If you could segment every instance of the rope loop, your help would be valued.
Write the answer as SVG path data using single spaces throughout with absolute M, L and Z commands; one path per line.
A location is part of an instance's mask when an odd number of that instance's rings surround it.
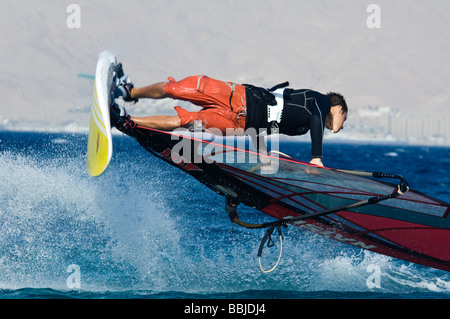
M 283 244 L 282 237 L 281 227 L 282 226 L 278 225 L 277 226 L 273 226 L 267 230 L 267 231 L 261 242 L 258 252 L 259 264 L 260 268 L 263 273 L 269 273 L 275 270 L 277 267 L 281 259 L 282 255 L 282 248 Z M 271 236 L 275 229 L 276 228 L 277 228 L 280 241 L 280 251 L 277 262 L 275 264 L 271 269 L 267 270 L 264 269 L 262 265 L 261 258 L 262 253 L 264 246 L 267 240 L 267 247 L 273 247 L 275 244 L 272 239 Z

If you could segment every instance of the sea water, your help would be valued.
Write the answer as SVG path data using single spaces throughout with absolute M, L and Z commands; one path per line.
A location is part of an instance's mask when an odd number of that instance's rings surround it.
M 131 138 L 124 136 L 115 136 L 113 157 L 109 169 L 99 178 L 88 177 L 85 166 L 87 134 L 0 132 L 0 298 L 63 298 L 248 299 L 399 298 L 422 298 L 445 299 L 450 298 L 450 273 L 413 264 L 363 250 L 290 226 L 283 232 L 283 255 L 277 268 L 269 274 L 262 273 L 258 264 L 257 251 L 265 230 L 251 230 L 233 226 L 225 212 L 224 198 L 214 193 L 191 177 L 148 153 Z M 324 163 L 329 167 L 397 173 L 406 177 L 411 187 L 450 203 L 450 148 L 390 145 L 334 144 L 324 145 Z M 310 143 L 281 143 L 281 151 L 306 161 L 310 152 Z M 248 207 L 239 206 L 240 219 L 248 221 L 259 222 L 271 221 L 270 217 Z M 274 236 L 275 247 L 264 249 L 263 262 L 268 269 L 277 261 L 280 245 Z

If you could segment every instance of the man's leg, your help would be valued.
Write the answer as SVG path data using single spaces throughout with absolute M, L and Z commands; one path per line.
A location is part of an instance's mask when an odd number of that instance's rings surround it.
M 181 127 L 181 120 L 178 115 L 174 116 L 167 116 L 163 115 L 161 116 L 139 117 L 131 117 L 131 119 L 136 125 L 156 129 L 166 131 L 172 131 L 177 128 Z
M 182 120 L 179 115 L 171 116 L 162 115 L 162 116 L 134 117 L 129 117 L 136 125 L 161 130 L 167 131 L 171 131 L 182 126 Z M 168 97 L 164 92 L 164 88 L 168 82 L 158 82 L 145 87 L 139 88 L 132 88 L 130 94 L 131 99 L 149 98 L 154 99 L 160 99 Z
M 133 88 L 131 91 L 130 96 L 132 99 L 149 98 L 156 99 L 160 99 L 166 97 L 164 93 L 164 88 L 167 83 L 168 82 L 160 82 L 141 88 Z

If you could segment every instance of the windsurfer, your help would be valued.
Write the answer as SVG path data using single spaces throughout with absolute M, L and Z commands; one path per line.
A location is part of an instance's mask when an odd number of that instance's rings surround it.
M 129 77 L 122 72 L 116 91 L 116 96 L 120 96 L 126 101 L 136 101 L 143 98 L 159 99 L 166 98 L 188 101 L 203 108 L 197 112 L 190 112 L 178 106 L 175 107 L 177 115 L 162 115 L 143 117 L 134 117 L 127 114 L 125 109 L 116 104 L 112 110 L 113 122 L 117 126 L 136 125 L 161 130 L 170 131 L 182 127 L 192 127 L 200 125 L 206 130 L 214 128 L 224 133 L 229 129 L 242 129 L 242 132 L 250 127 L 259 130 L 263 129 L 269 134 L 277 133 L 289 135 L 302 135 L 310 131 L 312 146 L 312 164 L 323 166 L 322 159 L 323 152 L 322 148 L 324 131 L 325 127 L 336 133 L 343 129 L 348 111 L 345 99 L 341 94 L 332 92 L 325 95 L 313 90 L 307 89 L 296 90 L 289 88 L 287 82 L 268 89 L 246 84 L 239 84 L 217 80 L 203 75 L 191 76 L 176 82 L 172 77 L 168 77 L 168 82 L 160 82 L 145 87 L 135 88 Z

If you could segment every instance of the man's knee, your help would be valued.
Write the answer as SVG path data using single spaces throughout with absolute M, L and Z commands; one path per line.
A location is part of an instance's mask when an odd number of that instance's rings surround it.
M 170 97 L 175 99 L 188 100 L 196 97 L 198 82 L 200 76 L 190 76 L 178 81 L 176 81 L 171 77 L 168 78 L 169 82 L 167 82 L 163 89 L 164 96 Z

